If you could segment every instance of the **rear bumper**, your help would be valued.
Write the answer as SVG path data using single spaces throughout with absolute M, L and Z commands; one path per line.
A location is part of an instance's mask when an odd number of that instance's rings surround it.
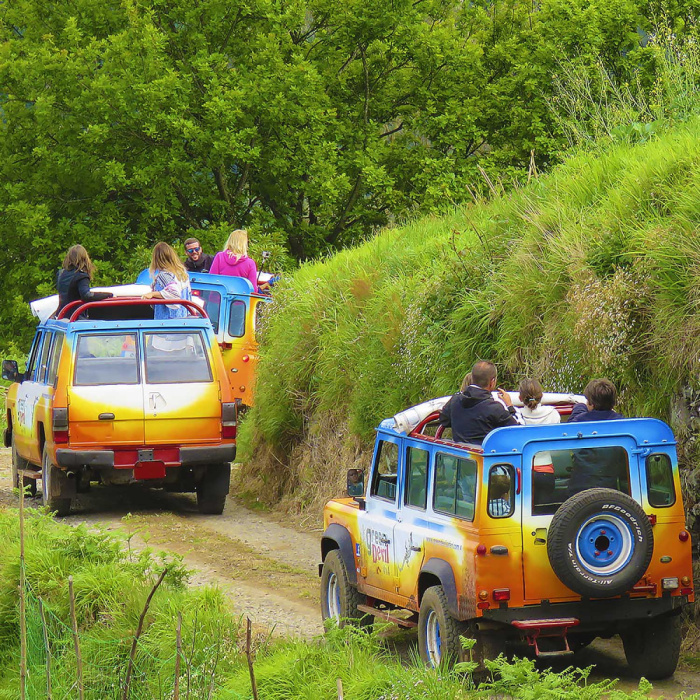
M 155 448 L 148 450 L 151 454 L 149 461 L 162 461 L 169 467 L 197 465 L 230 462 L 235 459 L 236 451 L 235 444 L 179 448 Z M 58 467 L 69 468 L 89 467 L 95 469 L 107 469 L 115 467 L 115 450 L 73 450 L 59 447 L 56 451 L 56 460 Z M 119 451 L 116 462 L 117 469 L 126 469 L 135 467 L 139 462 L 139 450 Z M 175 452 L 179 458 L 174 460 Z
M 520 607 L 491 609 L 483 611 L 483 619 L 510 624 L 516 621 L 539 620 L 562 618 L 576 618 L 580 620 L 580 629 L 607 629 L 637 620 L 647 619 L 677 611 L 689 603 L 687 596 L 668 596 L 658 598 L 626 598 L 587 600 Z

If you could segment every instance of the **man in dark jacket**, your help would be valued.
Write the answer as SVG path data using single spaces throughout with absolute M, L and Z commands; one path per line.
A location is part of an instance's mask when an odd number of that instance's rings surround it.
M 208 273 L 213 262 L 214 256 L 202 252 L 202 248 L 200 242 L 195 238 L 190 238 L 185 241 L 185 249 L 187 258 L 184 264 L 188 272 L 193 272 Z
M 480 444 L 489 432 L 495 428 L 518 425 L 515 415 L 515 411 L 508 393 L 499 388 L 498 392 L 507 409 L 500 402 L 493 399 L 491 392 L 496 390 L 497 370 L 493 363 L 479 360 L 472 369 L 470 383 L 457 394 L 453 395 L 440 412 L 439 422 L 443 427 L 452 427 L 452 437 L 454 441 Z
M 604 448 L 586 448 L 573 451 L 573 468 L 568 485 L 569 496 L 591 488 L 608 488 L 628 490 L 627 459 L 624 447 L 606 447 Z M 579 403 L 575 405 L 570 416 L 568 423 L 621 419 L 625 417 L 613 410 L 617 397 L 616 389 L 613 383 L 606 379 L 594 379 L 588 383 L 584 391 L 587 403 Z

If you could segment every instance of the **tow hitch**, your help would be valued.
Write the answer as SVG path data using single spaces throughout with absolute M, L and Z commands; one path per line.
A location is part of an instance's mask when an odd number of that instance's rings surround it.
M 573 653 L 569 646 L 567 636 L 568 628 L 579 625 L 579 620 L 575 618 L 562 618 L 558 619 L 548 619 L 515 621 L 511 623 L 522 632 L 530 646 L 534 646 L 536 657 L 559 656 Z M 547 651 L 541 651 L 538 643 L 543 637 L 560 641 L 561 648 Z

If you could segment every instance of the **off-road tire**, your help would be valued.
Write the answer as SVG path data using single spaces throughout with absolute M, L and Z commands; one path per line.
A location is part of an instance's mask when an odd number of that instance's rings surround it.
M 624 593 L 642 578 L 650 563 L 653 551 L 653 534 L 650 521 L 640 505 L 629 496 L 613 489 L 595 488 L 577 493 L 562 504 L 553 517 L 548 531 L 547 544 L 548 557 L 555 574 L 567 587 L 583 596 L 594 598 L 612 597 Z
M 42 493 L 43 505 L 48 507 L 51 512 L 55 512 L 60 517 L 66 516 L 70 513 L 71 498 L 59 497 L 52 497 L 50 494 L 53 489 L 51 481 L 55 480 L 62 484 L 63 481 L 67 479 L 66 475 L 51 462 L 48 448 L 45 446 L 43 450 L 42 459 Z
M 20 456 L 17 452 L 15 445 L 14 430 L 11 437 L 11 479 L 12 487 L 19 489 L 20 487 L 19 471 L 24 470 L 29 468 L 29 462 Z M 24 477 L 22 479 L 22 487 L 26 489 L 29 485 L 29 490 L 28 495 L 32 497 L 36 496 L 37 488 L 35 479 Z
M 429 587 L 425 592 L 420 603 L 418 623 L 418 643 L 420 656 L 427 665 L 434 668 L 443 665 L 450 667 L 456 662 L 462 660 L 463 654 L 460 636 L 469 637 L 469 625 L 454 618 L 449 614 L 447 598 L 442 585 Z
M 338 549 L 329 551 L 324 560 L 321 578 L 321 602 L 322 618 L 324 622 L 329 619 L 334 619 L 340 628 L 350 625 L 366 628 L 372 625 L 374 620 L 373 616 L 359 611 L 357 606 L 365 602 L 366 597 L 357 590 L 350 582 L 345 564 Z
M 621 634 L 626 658 L 632 673 L 638 677 L 644 677 L 649 680 L 660 680 L 670 677 L 675 671 L 679 661 L 681 642 L 681 632 L 680 615 L 658 617 L 639 622 Z
M 230 464 L 225 463 L 221 464 L 208 465 L 202 479 L 196 487 L 198 509 L 201 514 L 214 514 L 218 515 L 223 512 L 230 486 Z

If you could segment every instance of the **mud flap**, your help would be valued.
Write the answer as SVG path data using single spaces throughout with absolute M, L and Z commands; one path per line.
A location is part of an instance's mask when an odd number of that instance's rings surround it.
M 49 481 L 49 487 L 50 491 L 49 496 L 50 499 L 73 498 L 77 497 L 77 488 L 78 478 L 76 474 L 74 478 L 69 478 L 66 471 L 52 466 L 53 472 Z

